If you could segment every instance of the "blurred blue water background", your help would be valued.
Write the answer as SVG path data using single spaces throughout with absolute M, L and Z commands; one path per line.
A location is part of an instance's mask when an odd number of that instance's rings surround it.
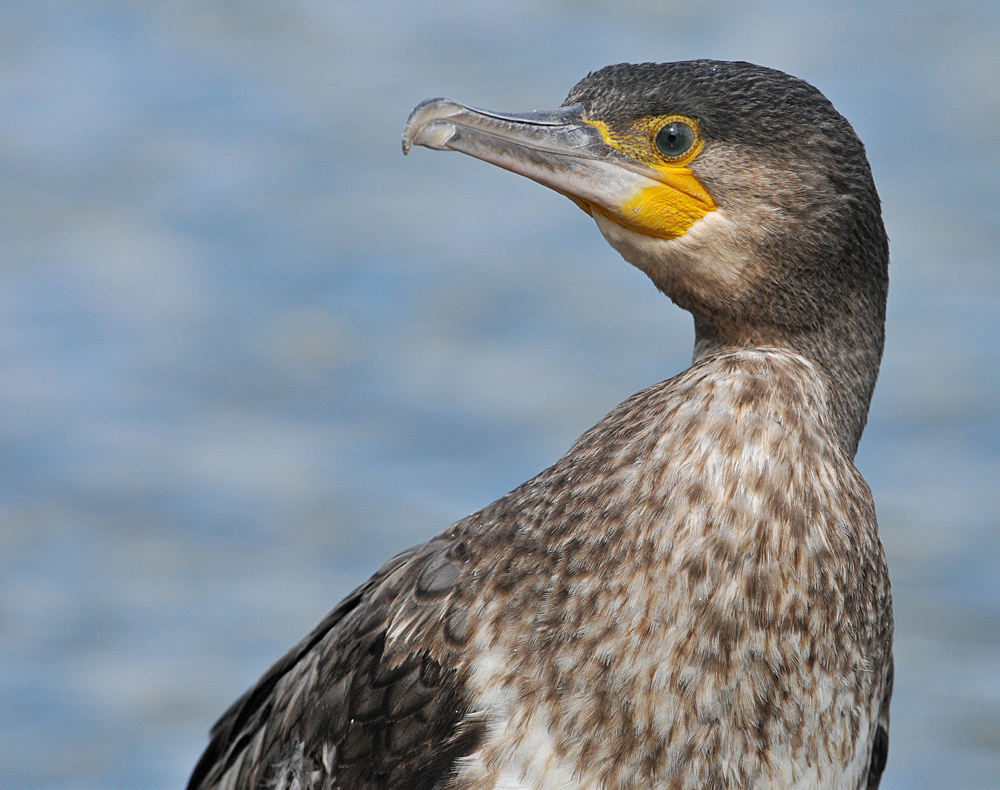
M 858 463 L 874 489 L 893 576 L 897 617 L 897 678 L 887 788 L 1000 787 L 1000 266 L 1000 5 L 993 2 L 784 3 L 627 0 L 509 0 L 499 3 L 283 0 L 107 2 L 37 0 L 0 5 L 0 764 L 5 788 L 169 788 L 183 784 L 218 713 L 382 560 L 500 495 L 557 458 L 581 432 L 627 395 L 684 368 L 693 342 L 689 319 L 618 258 L 585 215 L 557 194 L 471 159 L 419 151 L 404 161 L 399 144 L 403 120 L 416 101 L 438 95 L 509 111 L 553 107 L 586 72 L 612 62 L 710 57 L 753 60 L 813 81 L 852 120 L 868 147 L 893 244 L 886 360 Z

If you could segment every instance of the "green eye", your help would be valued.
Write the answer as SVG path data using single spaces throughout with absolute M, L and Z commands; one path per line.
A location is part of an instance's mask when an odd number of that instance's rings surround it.
M 691 126 L 681 121 L 672 121 L 664 126 L 657 134 L 655 140 L 656 147 L 664 157 L 671 159 L 679 158 L 689 151 L 695 142 L 695 133 Z

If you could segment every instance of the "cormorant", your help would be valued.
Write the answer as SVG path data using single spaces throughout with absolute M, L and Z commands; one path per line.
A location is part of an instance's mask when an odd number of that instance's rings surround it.
M 889 248 L 868 161 L 853 128 L 818 90 L 798 78 L 748 63 L 704 61 L 610 66 L 585 77 L 558 110 L 512 115 L 476 110 L 441 98 L 419 104 L 407 122 L 402 143 L 463 152 L 529 177 L 568 196 L 595 219 L 607 241 L 695 319 L 696 341 L 691 368 L 626 400 L 586 433 L 550 468 L 428 542 L 397 556 L 351 594 L 222 716 L 189 783 L 195 788 L 390 790 L 762 790 L 766 789 L 853 790 L 877 787 L 886 760 L 892 675 L 890 587 L 871 494 L 852 461 L 867 417 L 883 346 Z

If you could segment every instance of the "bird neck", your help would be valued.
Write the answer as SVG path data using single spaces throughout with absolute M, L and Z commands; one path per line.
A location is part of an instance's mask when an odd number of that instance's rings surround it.
M 826 388 L 826 414 L 819 417 L 829 425 L 838 443 L 847 455 L 853 459 L 866 424 L 869 409 L 878 374 L 884 342 L 884 301 L 881 310 L 875 309 L 871 316 L 860 316 L 855 312 L 833 311 L 828 320 L 806 331 L 791 332 L 786 330 L 721 331 L 711 324 L 697 320 L 693 361 L 697 362 L 709 355 L 727 350 L 761 348 L 782 348 L 798 354 L 814 364 Z

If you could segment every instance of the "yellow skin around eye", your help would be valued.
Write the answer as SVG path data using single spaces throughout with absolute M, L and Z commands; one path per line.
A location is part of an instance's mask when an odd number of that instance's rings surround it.
M 598 206 L 588 206 L 591 212 L 596 211 L 621 224 L 649 235 L 669 239 L 681 237 L 697 220 L 718 207 L 711 195 L 686 165 L 696 157 L 704 144 L 697 122 L 682 116 L 665 116 L 651 116 L 638 119 L 626 130 L 619 132 L 600 120 L 584 121 L 599 131 L 605 143 L 656 172 L 657 186 L 647 187 L 625 197 L 613 212 Z M 676 160 L 668 160 L 659 153 L 655 145 L 656 134 L 667 124 L 679 120 L 687 123 L 695 132 L 695 142 L 688 153 Z

